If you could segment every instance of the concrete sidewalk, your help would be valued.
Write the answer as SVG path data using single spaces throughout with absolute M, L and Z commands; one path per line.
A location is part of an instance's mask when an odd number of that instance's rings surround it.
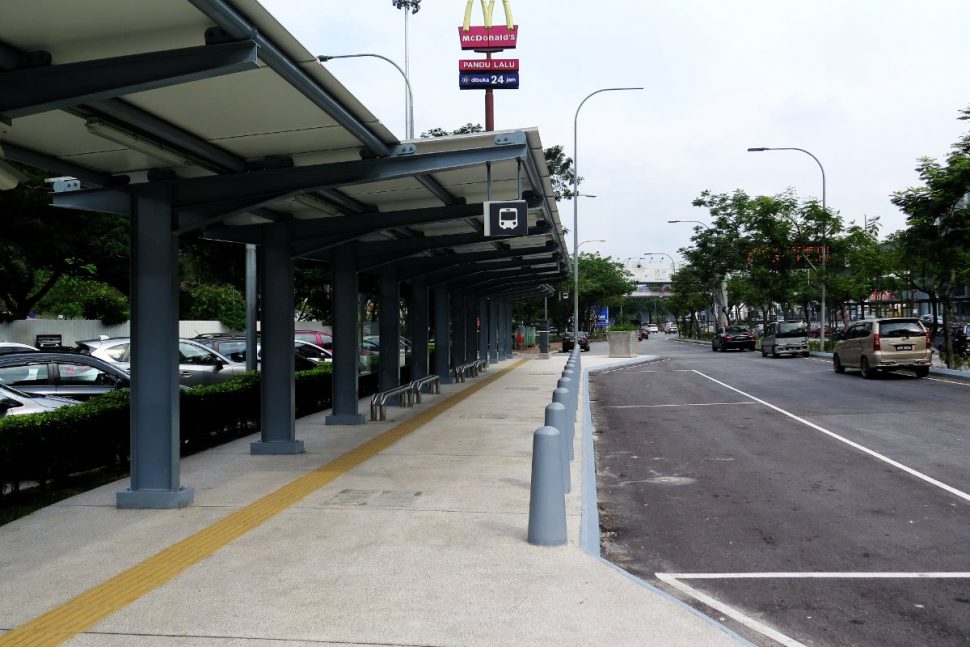
M 464 384 L 449 385 L 414 409 L 388 408 L 388 422 L 349 427 L 323 425 L 325 411 L 297 420 L 297 436 L 305 441 L 306 453 L 298 456 L 251 456 L 248 437 L 183 460 L 183 483 L 196 488 L 195 505 L 179 511 L 117 510 L 114 493 L 127 486 L 121 481 L 61 502 L 0 529 L 0 645 L 26 643 L 112 646 L 427 645 L 738 645 L 738 640 L 712 622 L 641 584 L 579 548 L 582 436 L 577 433 L 572 492 L 567 498 L 569 544 L 561 547 L 533 547 L 526 542 L 532 439 L 567 357 L 557 353 L 549 360 L 515 358 L 490 367 L 489 372 Z M 256 521 L 250 520 L 273 492 L 310 477 L 322 479 Z M 89 590 L 78 611 L 64 612 L 67 624 L 23 625 Z M 206 534 L 238 517 L 253 525 L 220 543 Z M 101 619 L 80 633 L 55 634 L 84 611 Z M 364 453 L 392 430 L 414 430 L 368 458 Z M 583 369 L 612 361 L 583 354 Z M 158 554 L 166 555 L 157 571 L 137 571 L 146 563 L 160 562 Z M 125 579 L 132 568 L 141 574 Z

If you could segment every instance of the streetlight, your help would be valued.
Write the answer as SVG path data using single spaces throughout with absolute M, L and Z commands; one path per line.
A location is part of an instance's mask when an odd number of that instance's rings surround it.
M 578 188 L 578 119 L 579 113 L 584 104 L 593 96 L 600 93 L 614 91 L 640 90 L 644 87 L 618 87 L 616 88 L 602 88 L 587 95 L 580 103 L 576 110 L 574 117 L 574 152 L 573 161 L 574 169 L 573 188 L 574 220 L 573 224 L 574 248 L 574 326 L 573 331 L 576 339 L 578 339 L 579 290 L 578 235 L 578 199 Z
M 821 285 L 820 322 L 820 350 L 825 351 L 825 346 L 826 308 L 825 309 L 826 293 L 826 288 L 824 275 L 827 255 L 825 230 L 823 228 L 822 237 L 822 259 L 821 263 L 822 269 Z M 811 157 L 816 163 L 821 171 L 822 183 L 822 202 L 823 214 L 827 215 L 826 204 L 826 181 L 824 168 L 818 158 L 813 154 L 805 149 L 794 147 L 748 147 L 747 152 L 758 152 L 783 150 L 791 150 L 801 152 Z
M 405 40 L 405 69 L 404 74 L 406 81 L 409 77 L 409 36 L 408 19 L 409 13 L 416 14 L 420 9 L 420 4 L 421 0 L 392 0 L 392 4 L 395 8 L 404 10 Z M 409 102 L 406 108 L 406 120 L 411 126 L 411 131 L 408 136 L 409 139 L 413 139 L 413 106 L 410 102 L 410 85 L 408 85 Z
M 316 59 L 324 63 L 334 59 L 356 58 L 363 57 L 372 57 L 381 59 L 393 65 L 403 77 L 406 85 L 408 104 L 407 102 L 405 119 L 406 123 L 406 136 L 408 140 L 414 139 L 413 104 L 413 93 L 408 76 L 405 71 L 401 69 L 399 65 L 389 58 L 379 54 L 369 53 L 361 53 L 357 54 L 337 55 L 330 56 L 328 55 L 320 55 Z
M 672 266 L 672 270 L 676 273 L 676 266 L 674 258 L 670 254 L 662 252 L 646 252 L 642 254 L 645 256 L 662 255 L 666 256 L 671 259 Z
M 724 318 L 723 322 L 726 327 L 728 324 L 727 313 L 719 311 L 727 309 L 726 298 L 727 294 L 726 287 L 726 277 L 723 276 L 716 300 L 718 302 L 719 310 L 716 315 L 719 325 L 722 321 L 722 314 Z M 711 231 L 712 227 L 701 221 L 693 220 L 668 220 L 667 222 L 671 224 L 678 223 L 696 223 Z

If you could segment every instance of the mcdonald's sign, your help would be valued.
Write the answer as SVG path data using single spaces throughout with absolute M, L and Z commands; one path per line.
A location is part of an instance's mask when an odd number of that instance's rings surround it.
M 503 8 L 506 20 L 504 26 L 494 27 L 492 18 L 495 0 L 480 0 L 484 21 L 484 26 L 471 26 L 471 19 L 474 0 L 467 0 L 464 16 L 463 24 L 459 29 L 459 37 L 462 50 L 473 50 L 483 52 L 501 51 L 505 49 L 514 49 L 517 43 L 518 27 L 513 22 L 509 0 L 503 0 Z

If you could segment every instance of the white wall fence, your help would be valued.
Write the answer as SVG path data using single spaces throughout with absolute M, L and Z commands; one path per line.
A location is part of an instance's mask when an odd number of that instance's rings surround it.
M 125 337 L 130 335 L 130 326 L 128 322 L 113 326 L 107 326 L 97 320 L 26 319 L 7 323 L 0 323 L 0 341 L 10 341 L 32 345 L 36 345 L 38 335 L 60 335 L 62 346 L 73 347 L 78 340 L 94 339 L 102 335 L 113 337 Z M 226 333 L 233 332 L 217 321 L 190 321 L 179 321 L 179 336 L 190 338 L 202 333 Z M 300 321 L 295 323 L 296 329 L 318 330 L 330 332 L 331 327 L 317 321 Z

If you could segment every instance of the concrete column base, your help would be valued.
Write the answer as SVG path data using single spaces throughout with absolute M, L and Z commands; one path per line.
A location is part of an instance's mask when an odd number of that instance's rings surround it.
M 188 507 L 194 501 L 194 488 L 182 488 L 176 491 L 148 490 L 124 490 L 116 493 L 116 508 L 121 509 L 174 509 Z
M 538 358 L 541 359 L 549 359 L 551 358 L 551 354 L 547 352 L 543 353 L 539 353 Z
M 250 451 L 251 455 L 292 455 L 304 453 L 304 442 L 300 440 L 292 441 L 258 441 L 250 443 Z

